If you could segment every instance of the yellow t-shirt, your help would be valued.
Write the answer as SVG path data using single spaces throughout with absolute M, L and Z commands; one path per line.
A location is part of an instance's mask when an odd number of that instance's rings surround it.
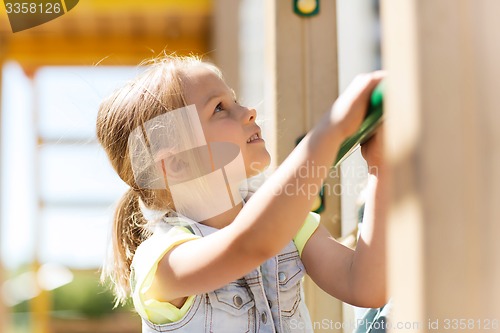
M 147 297 L 146 294 L 152 284 L 157 268 L 158 264 L 162 257 L 174 247 L 187 241 L 199 238 L 200 236 L 195 235 L 187 228 L 180 226 L 175 226 L 165 233 L 156 233 L 144 242 L 137 249 L 132 264 L 131 282 L 133 303 L 136 310 L 142 318 L 156 324 L 164 324 L 180 320 L 187 312 L 194 301 L 195 295 L 188 297 L 183 306 L 179 308 L 168 302 L 163 302 Z M 300 255 L 310 237 L 318 227 L 320 220 L 320 215 L 313 213 L 309 213 L 303 225 L 293 240 L 297 248 Z

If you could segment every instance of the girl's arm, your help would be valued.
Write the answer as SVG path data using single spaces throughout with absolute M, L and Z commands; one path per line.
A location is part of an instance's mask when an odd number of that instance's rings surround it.
M 343 301 L 357 306 L 375 308 L 380 307 L 386 303 L 386 287 L 385 238 L 385 231 L 387 184 L 385 178 L 386 173 L 381 155 L 382 128 L 363 148 L 363 154 L 368 163 L 370 172 L 363 220 L 360 237 L 355 252 L 347 248 L 335 241 L 324 227 L 319 227 L 306 244 L 302 253 L 302 258 L 308 274 L 315 281 L 317 285 L 331 295 Z
M 186 242 L 175 247 L 163 257 L 159 264 L 154 283 L 162 288 L 155 288 L 157 299 L 167 301 L 214 290 L 244 275 L 284 248 L 297 232 L 303 223 L 327 173 L 333 163 L 341 142 L 358 128 L 365 114 L 370 93 L 382 78 L 383 74 L 379 72 L 358 76 L 342 96 L 336 101 L 331 110 L 325 114 L 318 125 L 313 128 L 289 156 L 243 208 L 232 224 L 209 236 Z

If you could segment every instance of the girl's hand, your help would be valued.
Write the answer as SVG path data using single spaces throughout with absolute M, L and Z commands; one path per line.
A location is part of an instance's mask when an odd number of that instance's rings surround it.
M 368 165 L 368 169 L 369 173 L 377 173 L 378 176 L 379 171 L 384 167 L 383 148 L 384 125 L 382 124 L 376 131 L 372 137 L 366 142 L 361 146 L 361 150 L 363 157 L 366 161 Z
M 358 75 L 347 88 L 339 97 L 334 104 L 330 113 L 330 121 L 334 125 L 334 129 L 340 136 L 342 140 L 354 134 L 361 124 L 365 116 L 368 105 L 368 103 L 371 93 L 376 86 L 385 76 L 385 72 L 381 71 L 376 71 L 371 73 Z

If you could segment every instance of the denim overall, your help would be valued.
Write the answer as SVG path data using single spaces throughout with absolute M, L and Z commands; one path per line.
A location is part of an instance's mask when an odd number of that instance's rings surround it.
M 210 333 L 272 332 L 276 333 L 301 332 L 313 332 L 310 317 L 304 301 L 301 279 L 306 272 L 294 243 L 291 241 L 278 255 L 268 260 L 258 268 L 241 278 L 232 282 L 217 290 L 196 296 L 192 305 L 182 319 L 173 323 L 158 325 L 153 324 L 143 319 L 142 333 L 169 332 Z M 189 223 L 189 227 L 196 235 L 206 236 L 218 230 L 198 223 Z M 179 218 L 165 217 L 162 227 L 170 228 L 174 225 L 179 225 Z

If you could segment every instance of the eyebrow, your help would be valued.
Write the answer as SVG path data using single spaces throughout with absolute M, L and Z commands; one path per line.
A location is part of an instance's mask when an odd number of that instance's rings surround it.
M 205 107 L 213 100 L 221 97 L 221 95 L 213 95 L 211 96 L 207 99 L 203 105 Z
M 207 99 L 203 105 L 204 107 L 208 105 L 211 101 L 218 98 L 222 98 L 226 93 L 225 91 L 224 93 L 212 95 Z M 234 90 L 234 89 L 229 88 L 229 92 L 234 99 L 236 99 L 236 94 Z

